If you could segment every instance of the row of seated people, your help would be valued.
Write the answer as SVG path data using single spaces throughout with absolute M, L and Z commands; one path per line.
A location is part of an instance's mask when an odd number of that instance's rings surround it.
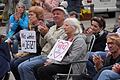
M 96 80 L 116 80 L 120 79 L 120 74 L 119 76 L 120 71 L 119 56 L 119 52 L 120 54 L 119 49 L 119 40 L 120 26 L 120 16 L 119 14 L 117 21 L 118 19 L 117 24 L 116 23 L 112 32 L 115 34 L 111 34 L 115 37 L 111 37 L 107 36 L 109 37 L 107 41 L 108 50 L 107 48 L 108 52 L 107 50 L 108 56 L 107 54 L 108 58 L 107 56 L 105 65 L 103 65 L 102 61 L 98 60 L 100 61 L 99 64 L 98 71 L 100 69 L 100 70 L 97 75 L 94 79 L 94 80 L 98 79 Z M 107 66 L 109 61 L 112 65 L 106 67 L 106 66 L 106 64 Z M 103 66 L 105 66 L 105 67 L 101 69 L 100 68 Z M 116 35 L 117 32 L 118 35 Z
M 89 29 L 88 27 L 87 33 L 88 31 L 89 35 L 92 30 L 93 30 L 96 37 L 95 43 L 94 43 L 92 52 L 88 53 L 89 55 L 88 61 L 87 63 L 87 67 L 88 73 L 92 78 L 92 80 L 115 80 L 120 78 L 119 72 L 120 66 L 119 68 L 119 55 L 120 57 L 119 52 L 119 30 L 120 20 L 118 17 L 118 24 L 114 26 L 113 34 L 109 32 L 104 30 L 105 26 L 106 26 L 105 23 L 104 19 L 97 17 L 97 19 L 95 18 L 93 18 L 93 24 L 91 21 L 91 26 L 93 26 Z M 100 24 L 101 20 L 103 24 L 101 25 L 104 26 L 100 28 L 101 22 Z M 94 24 L 97 24 L 98 22 L 98 26 Z M 96 36 L 96 33 L 100 33 L 98 34 Z M 106 42 L 107 44 L 107 49 L 106 46 Z M 116 34 L 117 32 L 118 34 L 118 35 Z M 117 62 L 118 64 L 116 64 Z M 99 30 L 101 31 L 98 31 Z
M 59 69 L 62 65 L 63 66 L 63 70 L 61 69 L 65 74 L 68 70 L 66 69 L 69 69 L 69 64 L 67 64 L 71 61 L 78 59 L 78 57 L 84 58 L 84 57 L 86 50 L 86 44 L 84 40 L 81 36 L 82 35 L 78 35 L 78 33 L 82 33 L 82 29 L 79 26 L 79 21 L 77 19 L 73 18 L 69 18 L 65 20 L 66 16 L 68 15 L 67 11 L 63 8 L 62 7 L 58 7 L 52 10 L 54 22 L 55 22 L 55 26 L 54 24 L 50 29 L 46 26 L 48 22 L 44 21 L 43 16 L 44 12 L 42 8 L 37 6 L 34 6 L 29 9 L 29 19 L 31 24 L 32 24 L 30 28 L 31 30 L 35 30 L 38 39 L 36 40 L 40 43 L 36 43 L 39 45 L 40 44 L 42 46 L 37 47 L 39 49 L 36 51 L 40 51 L 43 44 L 45 46 L 42 49 L 41 54 L 40 52 L 35 53 L 37 54 L 31 53 L 27 53 L 24 55 L 20 54 L 22 53 L 16 54 L 15 58 L 11 61 L 11 70 L 14 75 L 16 79 L 17 80 L 22 79 L 20 80 L 25 80 L 29 79 L 34 80 L 35 78 L 33 74 L 33 67 L 35 67 L 35 65 L 39 65 L 45 63 L 46 67 L 48 64 L 50 67 L 50 62 L 52 66 L 56 65 L 54 66 L 58 67 L 58 70 L 55 71 L 59 71 Z M 63 39 L 68 40 L 74 42 L 75 40 L 75 43 L 71 46 L 75 46 L 68 51 L 69 52 L 66 56 L 65 61 L 61 62 L 53 61 L 51 62 L 51 60 L 47 59 L 47 56 L 46 56 L 50 51 L 55 43 L 57 39 Z M 11 41 L 9 36 L 8 39 L 5 41 L 7 42 Z M 82 54 L 81 56 L 77 56 L 81 53 L 78 52 L 81 52 Z M 61 26 L 64 25 L 64 26 L 62 29 Z M 25 75 L 24 72 L 21 71 L 25 70 Z M 67 36 L 66 34 L 71 34 Z M 55 69 L 50 69 L 53 70 Z M 27 70 L 27 74 L 26 71 L 26 70 Z M 31 74 L 32 71 L 32 76 Z M 19 76 L 20 73 L 20 78 Z M 65 33 L 64 31 L 65 29 Z M 40 37 L 40 41 L 39 39 Z M 81 47 L 80 45 L 81 43 Z M 19 70 L 19 74 L 18 72 Z M 29 74 L 29 78 L 28 76 Z M 14 18 L 14 15 L 13 16 Z M 19 23 L 19 20 L 18 21 Z M 71 23 L 68 23 L 69 22 Z M 26 76 L 23 76 L 24 75 Z
M 91 21 L 91 26 L 93 25 L 94 26 L 94 28 L 92 30 L 94 30 L 96 32 L 98 30 L 99 30 L 100 27 L 98 28 L 97 25 L 94 24 L 96 24 L 97 21 L 97 23 L 101 23 L 98 21 L 97 20 L 99 20 L 103 21 L 101 22 L 104 23 L 102 28 L 101 29 L 103 30 L 97 32 L 99 32 L 99 37 L 97 33 L 97 36 L 95 32 L 96 39 L 95 42 L 96 42 L 98 43 L 94 43 L 93 50 L 93 51 L 87 54 L 89 54 L 88 63 L 87 61 L 87 65 L 88 75 L 89 73 L 92 78 L 92 80 L 116 80 L 120 78 L 119 71 L 120 68 L 119 65 L 120 58 L 118 57 L 120 56 L 119 51 L 119 30 L 120 20 L 118 17 L 118 23 L 119 24 L 115 25 L 113 32 L 114 33 L 105 32 L 107 31 L 101 32 L 103 31 L 105 27 L 105 23 L 104 19 L 100 18 L 97 17 L 97 19 L 95 23 L 94 21 L 92 25 L 92 23 Z M 91 32 L 91 29 L 86 31 L 90 32 L 89 31 Z M 107 43 L 107 46 L 104 44 Z M 96 25 L 96 29 L 95 28 L 95 27 Z M 101 34 L 102 32 L 102 36 Z M 98 46 L 99 45 L 101 46 Z M 95 49 L 97 50 L 94 50 Z
M 78 13 L 81 11 L 79 10 L 81 5 L 82 5 L 82 1 L 80 0 L 72 1 L 74 0 L 68 0 L 70 1 L 66 0 L 2 0 L 1 3 L 2 1 L 4 5 L 5 3 L 4 10 L 2 16 L 3 16 L 2 21 L 3 25 L 5 25 L 5 22 L 6 24 L 9 19 L 9 16 L 15 12 L 17 11 L 15 9 L 17 4 L 21 2 L 25 4 L 25 8 L 28 10 L 31 6 L 39 6 L 43 8 L 44 8 L 45 11 L 44 18 L 49 20 L 53 20 L 52 17 L 51 9 L 58 6 L 61 6 L 67 9 L 68 12 L 70 12 L 74 10 L 75 11 Z
M 15 9 L 17 4 L 19 3 L 23 3 L 25 6 L 26 10 L 27 10 L 32 6 L 40 6 L 44 8 L 45 12 L 45 18 L 50 20 L 51 18 L 52 20 L 52 16 L 51 12 L 50 12 L 53 7 L 56 7 L 62 5 L 63 7 L 67 7 L 68 3 L 67 5 L 67 1 L 61 0 L 2 0 L 3 4 L 5 4 L 4 9 L 2 15 L 3 16 L 2 19 L 2 23 L 4 23 L 3 25 L 5 26 L 5 22 L 6 24 L 8 22 L 10 15 L 16 12 L 16 10 Z M 67 6 L 64 6 L 65 5 Z
M 36 54 L 32 53 L 26 53 L 25 55 L 22 53 L 20 53 L 16 54 L 15 58 L 11 61 L 11 70 L 17 80 L 36 80 L 36 78 L 42 80 L 54 80 L 53 75 L 57 74 L 58 73 L 68 73 L 69 67 L 70 67 L 69 63 L 78 59 L 84 59 L 86 55 L 86 49 L 87 49 L 85 41 L 85 37 L 82 37 L 84 36 L 77 33 L 82 33 L 82 28 L 81 30 L 79 22 L 77 19 L 73 18 L 69 18 L 65 19 L 66 17 L 66 15 L 68 15 L 65 9 L 60 7 L 57 7 L 52 10 L 53 18 L 55 23 L 56 24 L 49 28 L 47 27 L 48 23 L 44 20 L 43 16 L 44 12 L 42 8 L 37 6 L 34 6 L 29 9 L 29 18 L 31 25 L 30 29 L 36 31 L 37 39 L 38 49 Z M 108 33 L 108 31 L 105 31 L 105 22 L 103 18 L 99 17 L 93 17 L 91 20 L 91 27 L 84 31 L 86 32 L 83 32 L 87 35 L 95 34 L 96 39 L 92 50 L 93 54 L 91 53 L 88 54 L 90 55 L 97 54 L 96 51 L 103 51 L 103 52 L 99 52 L 97 53 L 103 54 L 103 58 L 104 60 L 107 59 L 106 56 L 107 54 L 104 52 L 105 48 L 107 41 L 106 37 Z M 72 45 L 63 59 L 62 62 L 58 62 L 53 60 L 48 59 L 47 56 L 50 51 L 55 43 L 57 39 L 62 39 L 67 40 L 73 42 Z M 92 76 L 96 76 L 97 72 L 98 74 L 99 72 L 96 68 L 95 70 L 94 63 L 97 68 L 98 64 L 96 63 L 100 61 L 95 60 L 99 58 L 99 56 L 95 55 L 93 56 L 89 56 L 89 60 L 87 64 L 89 73 L 90 73 L 89 67 L 92 67 L 91 70 L 93 69 L 94 73 Z M 114 55 L 113 54 L 111 58 L 112 62 L 107 62 L 107 65 L 103 64 L 106 66 L 109 66 L 115 64 L 119 60 L 115 61 L 118 58 L 113 59 Z M 9 37 L 6 41 L 7 42 L 11 41 L 10 40 Z M 82 69 L 83 65 L 80 66 L 81 71 L 82 73 Z M 103 63 L 103 61 L 100 57 L 100 59 Z M 99 68 L 99 70 L 101 69 L 103 68 Z M 111 53 L 113 52 L 111 51 L 110 51 Z M 109 40 L 109 35 L 108 38 Z M 109 44 L 108 47 L 109 49 Z M 63 25 L 63 29 L 62 27 Z M 114 63 L 113 61 L 114 59 Z

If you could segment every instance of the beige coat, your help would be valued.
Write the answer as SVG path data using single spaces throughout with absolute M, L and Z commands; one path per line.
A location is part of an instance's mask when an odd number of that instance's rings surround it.
M 41 39 L 40 44 L 40 45 L 45 47 L 42 48 L 42 50 L 41 54 L 46 55 L 48 55 L 55 43 L 56 43 L 57 39 L 62 39 L 66 37 L 66 35 L 64 31 L 63 27 L 57 28 L 57 25 L 55 25 L 51 27 L 48 32 L 44 37 L 45 38 L 40 37 L 40 41 Z M 46 42 L 47 42 L 47 43 L 46 44 Z

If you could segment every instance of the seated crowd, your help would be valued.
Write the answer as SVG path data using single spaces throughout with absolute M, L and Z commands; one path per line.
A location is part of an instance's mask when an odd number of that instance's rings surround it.
M 84 72 L 84 67 L 88 68 L 87 69 L 87 75 L 88 73 L 91 79 L 92 80 L 112 80 L 119 79 L 120 77 L 120 66 L 119 62 L 120 58 L 120 42 L 119 25 L 111 32 L 105 30 L 106 26 L 106 23 L 103 17 L 95 17 L 91 18 L 90 23 L 92 24 L 86 29 L 82 27 L 84 26 L 80 26 L 80 21 L 79 21 L 77 13 L 73 11 L 73 12 L 68 13 L 66 9 L 64 7 L 60 7 L 58 2 L 52 6 L 43 0 L 40 0 L 43 2 L 37 4 L 37 0 L 33 0 L 32 6 L 28 9 L 28 13 L 26 12 L 24 4 L 19 2 L 16 6 L 16 8 L 15 13 L 10 16 L 9 23 L 8 32 L 5 40 L 5 44 L 10 48 L 13 55 L 13 58 L 4 65 L 8 65 L 9 62 L 9 67 L 7 71 L 2 74 L 0 69 L 0 79 L 4 76 L 6 72 L 10 70 L 13 74 L 16 80 L 55 80 L 54 74 L 55 75 L 58 73 L 66 74 L 69 72 L 70 64 L 71 62 L 79 60 L 84 60 L 88 59 L 86 66 L 84 64 L 76 65 L 78 64 L 73 65 L 71 74 L 72 73 L 80 73 Z M 24 52 L 19 52 L 20 33 L 19 32 L 20 30 L 33 31 L 37 32 L 36 33 L 36 53 Z M 58 39 L 68 41 L 72 43 L 65 55 L 61 61 L 54 60 L 47 57 L 54 46 Z M 86 42 L 87 36 L 91 36 L 93 35 L 95 36 L 95 40 L 91 51 L 87 52 L 87 44 Z M 73 80 L 79 80 L 81 79 L 73 78 Z M 106 46 L 109 49 L 105 50 Z M 49 14 L 45 15 L 49 12 Z M 52 4 L 55 2 L 51 3 Z M 0 59 L 2 58 L 1 56 Z

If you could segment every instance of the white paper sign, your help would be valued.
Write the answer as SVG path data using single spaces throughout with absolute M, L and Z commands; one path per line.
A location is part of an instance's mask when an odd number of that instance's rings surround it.
M 7 28 L 5 27 L 0 27 L 0 34 L 6 36 L 6 34 Z
M 21 43 L 21 47 L 22 51 L 26 52 L 35 53 L 36 53 L 36 32 L 34 31 L 21 30 L 20 33 Z
M 61 61 L 67 52 L 72 43 L 72 42 L 58 39 L 51 51 L 47 57 L 50 59 L 55 59 L 53 60 Z

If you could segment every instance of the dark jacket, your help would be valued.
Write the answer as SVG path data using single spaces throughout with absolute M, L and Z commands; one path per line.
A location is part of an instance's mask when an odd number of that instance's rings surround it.
M 104 67 L 109 66 L 110 66 L 116 63 L 120 63 L 120 55 L 115 59 L 114 60 L 112 56 L 108 56 L 105 61 L 104 66 Z
M 7 43 L 3 43 L 1 44 L 0 45 L 0 56 L 2 56 L 6 61 L 10 62 L 11 59 L 9 47 Z M 1 61 L 1 60 L 0 59 L 0 61 Z
M 8 72 L 10 69 L 10 64 L 9 63 L 11 59 L 9 47 L 7 43 L 4 43 L 0 44 L 0 78 L 4 76 L 6 72 Z
M 108 31 L 104 30 L 102 34 L 97 33 L 99 34 L 95 34 L 95 39 L 96 37 L 92 50 L 92 52 L 101 51 L 105 51 L 106 43 L 107 40 L 106 37 L 108 33 Z

